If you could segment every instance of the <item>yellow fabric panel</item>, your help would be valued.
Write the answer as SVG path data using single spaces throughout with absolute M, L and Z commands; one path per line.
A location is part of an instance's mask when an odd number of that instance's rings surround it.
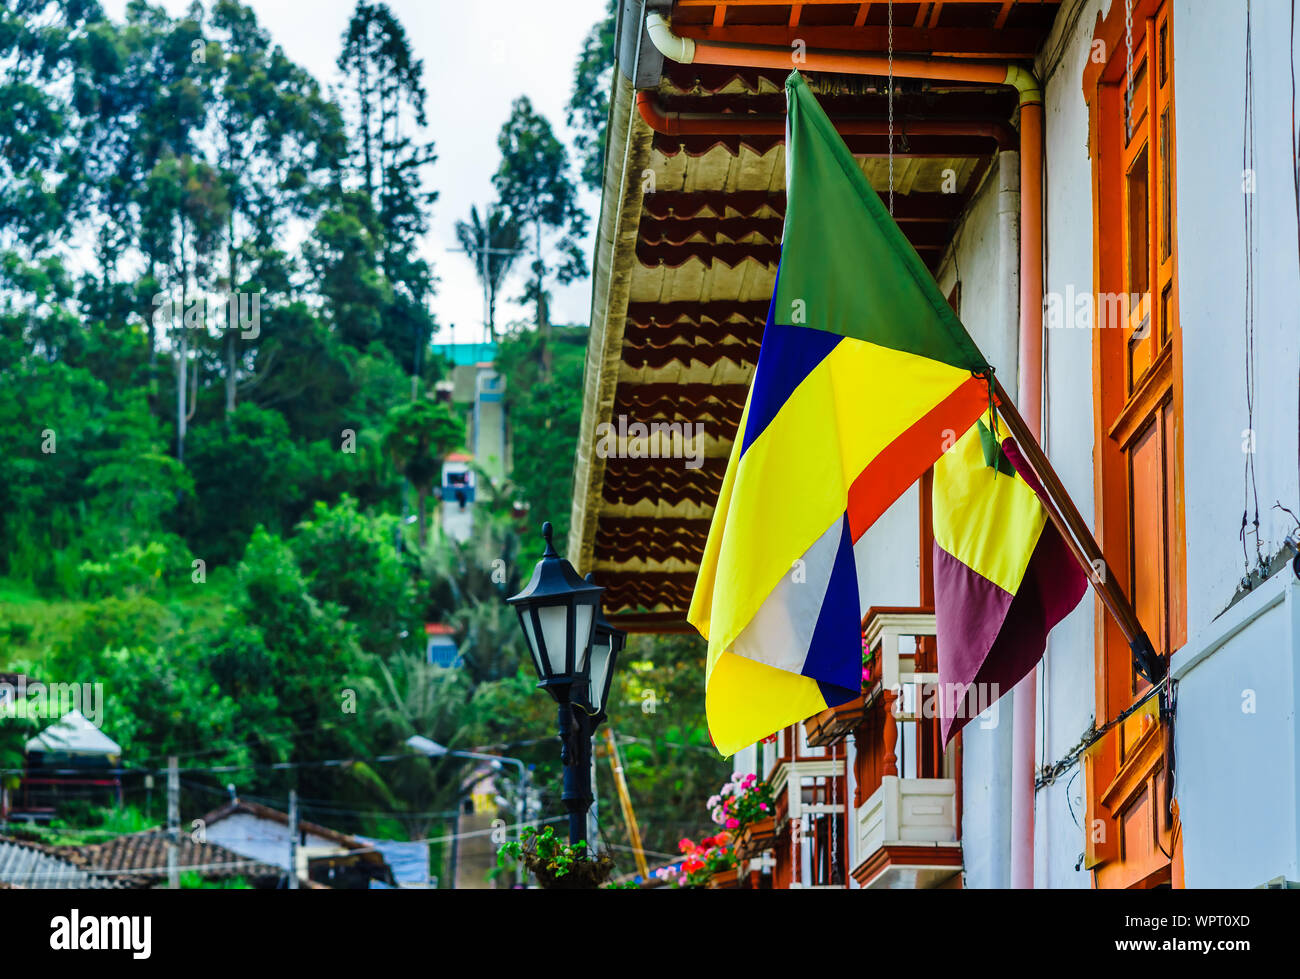
M 762 664 L 725 650 L 718 656 L 707 681 L 706 708 L 711 735 L 720 753 L 727 757 L 773 733 L 824 710 L 827 705 L 815 680 Z
M 1029 561 L 1048 516 L 1033 490 L 1021 477 L 996 471 L 986 463 L 977 422 L 936 462 L 933 488 L 933 524 L 936 543 L 960 562 L 1013 595 L 1018 591 Z
M 802 381 L 772 421 L 739 460 L 748 406 L 733 451 L 711 529 L 688 619 L 710 640 L 710 662 L 733 643 L 780 579 L 847 507 L 848 491 L 854 480 L 883 449 L 970 378 L 969 372 L 930 359 L 847 337 Z

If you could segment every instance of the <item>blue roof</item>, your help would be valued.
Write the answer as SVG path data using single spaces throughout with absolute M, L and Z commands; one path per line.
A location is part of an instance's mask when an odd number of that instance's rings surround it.
M 455 365 L 466 365 L 494 361 L 496 353 L 496 343 L 472 343 L 435 344 L 434 349 L 437 354 L 449 360 Z
M 356 835 L 357 839 L 370 845 L 382 855 L 393 872 L 394 879 L 399 886 L 418 887 L 426 887 L 430 885 L 429 864 L 429 846 L 427 842 L 420 842 L 381 840 Z

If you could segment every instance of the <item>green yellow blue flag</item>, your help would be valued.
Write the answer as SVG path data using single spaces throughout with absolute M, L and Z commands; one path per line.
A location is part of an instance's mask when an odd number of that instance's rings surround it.
M 797 71 L 787 79 L 787 205 L 780 264 L 756 370 L 721 489 L 688 617 L 709 643 L 706 700 L 711 736 L 726 756 L 790 724 L 859 695 L 861 670 L 859 576 L 862 535 L 890 505 L 936 461 L 954 432 L 966 432 L 989 404 L 987 364 L 941 294 L 929 271 L 901 232 Z

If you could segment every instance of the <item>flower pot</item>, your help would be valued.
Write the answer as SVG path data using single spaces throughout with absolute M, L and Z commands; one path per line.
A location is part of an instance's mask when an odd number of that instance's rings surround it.
M 613 861 L 606 855 L 602 854 L 594 859 L 575 861 L 569 871 L 561 877 L 557 877 L 544 860 L 533 855 L 526 855 L 525 862 L 527 869 L 534 873 L 540 887 L 544 889 L 597 889 L 613 874 Z
M 775 846 L 777 835 L 776 819 L 774 815 L 764 819 L 751 822 L 741 829 L 737 845 L 737 852 L 747 857 L 771 849 Z
M 740 885 L 738 868 L 734 867 L 726 870 L 718 871 L 711 876 L 707 886 L 711 889 L 738 889 Z

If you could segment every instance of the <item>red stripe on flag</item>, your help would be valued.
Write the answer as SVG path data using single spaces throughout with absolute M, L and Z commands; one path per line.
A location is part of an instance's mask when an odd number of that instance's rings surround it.
M 851 537 L 855 543 L 889 506 L 937 460 L 946 446 L 950 446 L 967 431 L 988 405 L 988 389 L 985 379 L 972 376 L 883 449 L 855 479 L 849 490 L 847 510 Z

